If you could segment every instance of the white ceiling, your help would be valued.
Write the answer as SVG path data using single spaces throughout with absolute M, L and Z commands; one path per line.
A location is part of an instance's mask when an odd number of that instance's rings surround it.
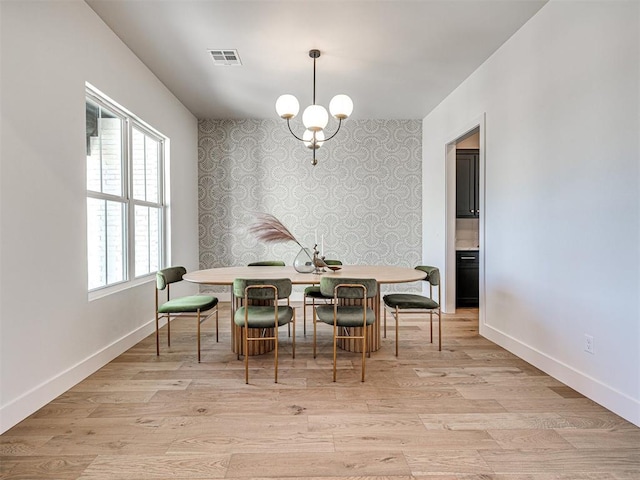
M 302 108 L 311 103 L 313 62 L 307 52 L 314 47 L 323 53 L 317 61 L 317 102 L 326 106 L 333 95 L 344 92 L 352 97 L 355 106 L 352 118 L 369 119 L 422 119 L 542 7 L 548 0 L 314 0 L 84 0 L 197 118 L 277 118 L 274 105 L 279 94 L 292 93 L 298 97 Z M 237 49 L 243 65 L 239 67 L 214 67 L 208 49 Z

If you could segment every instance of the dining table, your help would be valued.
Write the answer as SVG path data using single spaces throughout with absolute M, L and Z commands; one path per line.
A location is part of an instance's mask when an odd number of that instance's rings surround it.
M 233 317 L 240 300 L 233 295 L 233 283 L 236 278 L 253 279 L 265 279 L 288 278 L 295 285 L 318 285 L 322 276 L 327 276 L 347 278 L 374 278 L 378 285 L 377 294 L 372 300 L 371 306 L 376 314 L 376 320 L 373 325 L 373 333 L 370 345 L 371 351 L 376 351 L 381 347 L 380 322 L 380 291 L 382 285 L 387 284 L 409 283 L 422 280 L 427 277 L 425 272 L 414 268 L 383 265 L 341 265 L 338 271 L 327 270 L 317 273 L 303 273 L 296 271 L 293 266 L 241 266 L 219 267 L 188 272 L 183 276 L 183 280 L 202 285 L 229 286 L 231 293 L 231 346 L 233 353 L 242 353 L 243 344 L 240 340 L 242 330 L 235 325 Z M 339 346 L 345 350 L 357 352 L 359 348 L 359 342 L 342 341 Z M 262 347 L 259 351 L 248 351 L 249 356 L 264 353 L 272 349 Z M 359 333 L 354 329 L 354 335 Z

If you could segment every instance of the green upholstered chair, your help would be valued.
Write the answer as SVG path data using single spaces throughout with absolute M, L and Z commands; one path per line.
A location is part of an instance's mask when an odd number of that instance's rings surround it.
M 293 330 L 292 345 L 292 355 L 295 359 L 295 309 L 288 305 L 278 305 L 278 299 L 288 299 L 292 290 L 292 282 L 289 278 L 273 279 L 245 279 L 239 278 L 234 280 L 233 289 L 234 296 L 243 299 L 242 305 L 235 311 L 234 322 L 237 326 L 242 328 L 243 351 L 245 359 L 245 383 L 249 382 L 249 342 L 273 341 L 275 346 L 275 384 L 278 379 L 278 327 L 285 325 L 292 325 Z M 249 329 L 260 329 L 260 335 L 255 337 L 249 337 Z M 267 336 L 270 329 L 273 329 L 273 335 Z
M 331 305 L 319 305 L 314 308 L 314 330 L 313 347 L 314 359 L 316 355 L 317 321 L 333 326 L 333 381 L 336 382 L 337 360 L 337 339 L 361 340 L 362 362 L 361 382 L 365 381 L 365 355 L 370 350 L 368 346 L 369 330 L 375 319 L 375 312 L 368 304 L 367 300 L 376 298 L 378 285 L 376 279 L 347 278 L 341 277 L 322 276 L 320 282 L 320 290 L 324 296 L 333 298 Z M 355 328 L 361 328 L 361 335 L 357 334 Z
M 170 297 L 170 284 L 182 281 L 182 277 L 186 273 L 186 269 L 181 266 L 174 266 L 158 271 L 156 275 L 155 304 L 156 316 L 155 320 L 156 330 L 156 348 L 158 357 L 160 352 L 159 331 L 159 323 L 161 318 L 167 318 L 167 332 L 168 346 L 170 346 L 170 335 L 171 317 L 176 316 L 197 318 L 197 339 L 198 363 L 201 359 L 201 343 L 200 339 L 201 323 L 205 321 L 215 313 L 216 327 L 216 343 L 218 340 L 218 298 L 207 295 L 196 295 L 188 296 L 172 299 Z M 166 289 L 167 293 L 165 302 L 161 302 L 159 292 Z
M 311 305 L 313 309 L 314 306 L 315 308 L 316 300 L 320 300 L 324 303 L 332 303 L 333 295 L 329 296 L 325 296 L 321 293 L 319 285 L 313 285 L 305 288 L 303 296 L 303 333 L 306 337 L 306 316 L 307 306 Z M 326 265 L 342 265 L 342 262 L 339 260 L 325 260 Z M 309 299 L 311 299 L 311 303 L 307 303 Z
M 249 263 L 248 266 L 285 266 L 285 262 L 281 261 L 273 261 L 270 260 L 266 261 L 258 261 Z
M 416 294 L 405 294 L 401 293 L 384 295 L 383 300 L 385 306 L 384 315 L 384 334 L 386 338 L 386 323 L 387 309 L 390 310 L 396 321 L 395 328 L 396 343 L 395 348 L 395 355 L 398 356 L 399 320 L 400 312 L 410 313 L 423 312 L 428 312 L 430 319 L 430 339 L 433 344 L 433 315 L 436 314 L 438 318 L 438 348 L 441 352 L 442 344 L 441 314 L 440 301 L 441 303 L 440 291 L 440 275 L 438 267 L 428 266 L 417 266 L 416 269 L 423 271 L 428 275 L 423 279 L 429 283 L 429 297 Z M 433 299 L 433 287 L 437 287 L 438 302 Z
M 249 263 L 247 266 L 275 266 L 282 267 L 286 266 L 284 261 L 276 260 L 265 260 L 263 261 L 258 261 Z M 290 305 L 290 300 L 287 296 L 287 305 Z M 288 335 L 290 336 L 291 332 L 290 331 L 290 325 L 288 328 Z

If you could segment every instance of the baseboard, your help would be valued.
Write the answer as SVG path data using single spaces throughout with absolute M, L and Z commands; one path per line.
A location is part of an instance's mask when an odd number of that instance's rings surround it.
M 640 427 L 640 400 L 635 399 L 576 369 L 531 347 L 491 326 L 481 323 L 479 329 L 481 335 L 563 383 L 590 399 L 635 425 Z
M 155 331 L 155 318 L 66 370 L 46 381 L 0 408 L 0 435 L 6 431 L 92 374 Z

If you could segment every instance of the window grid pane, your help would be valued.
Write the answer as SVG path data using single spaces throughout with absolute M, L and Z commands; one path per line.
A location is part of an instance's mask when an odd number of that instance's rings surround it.
M 160 178 L 159 174 L 160 154 L 160 142 L 156 139 L 133 127 L 132 140 L 132 155 L 133 199 L 156 203 L 159 203 L 159 186 Z
M 158 208 L 136 205 L 135 210 L 135 275 L 136 277 L 157 271 L 160 265 L 160 241 L 161 237 L 160 224 L 161 209 Z
M 123 151 L 122 147 L 124 123 L 122 119 L 113 112 L 88 100 L 86 106 L 87 166 L 87 190 L 119 196 L 123 196 Z
M 132 132 L 132 178 L 133 198 L 137 200 L 146 200 L 146 181 L 145 177 L 146 173 L 145 160 L 146 160 L 145 149 L 145 138 L 144 134 L 133 127 Z
M 87 198 L 87 213 L 88 263 L 89 269 L 88 276 L 89 290 L 120 282 L 124 280 L 125 266 L 124 203 L 92 198 Z
M 158 141 L 148 136 L 147 135 L 146 139 L 146 200 L 150 202 L 159 203 L 159 193 L 158 189 L 159 181 L 159 160 L 160 162 L 159 154 L 160 150 Z

